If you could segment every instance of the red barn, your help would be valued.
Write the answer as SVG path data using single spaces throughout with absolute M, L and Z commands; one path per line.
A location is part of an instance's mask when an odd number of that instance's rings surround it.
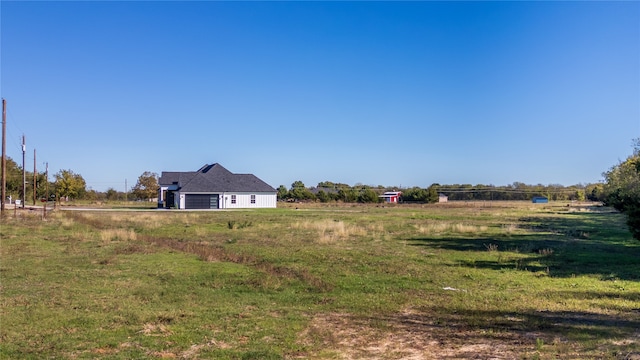
M 402 194 L 402 192 L 398 191 L 395 191 L 391 192 L 386 192 L 382 195 L 378 196 L 383 199 L 384 202 L 391 203 L 398 203 L 400 198 Z

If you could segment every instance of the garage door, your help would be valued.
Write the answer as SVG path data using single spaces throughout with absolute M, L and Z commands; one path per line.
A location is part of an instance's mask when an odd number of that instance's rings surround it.
M 186 194 L 185 199 L 185 209 L 218 209 L 218 194 Z

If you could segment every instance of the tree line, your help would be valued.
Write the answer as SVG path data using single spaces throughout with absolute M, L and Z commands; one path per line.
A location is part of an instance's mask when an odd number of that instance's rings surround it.
M 157 174 L 146 171 L 139 177 L 135 186 L 127 193 L 110 188 L 103 192 L 87 189 L 86 181 L 82 176 L 69 169 L 59 171 L 53 175 L 52 180 L 47 179 L 46 173 L 37 173 L 35 177 L 35 202 L 63 200 L 121 201 L 126 200 L 144 200 L 156 197 L 158 188 Z M 6 194 L 12 201 L 24 198 L 27 203 L 34 203 L 34 172 L 24 171 L 25 187 L 22 186 L 23 178 L 23 169 L 11 158 L 7 157 L 6 166 L 7 170 L 6 179 Z
M 277 190 L 277 198 L 282 201 L 315 201 L 320 202 L 375 203 L 383 201 L 379 196 L 388 191 L 402 191 L 400 201 L 406 203 L 438 203 L 439 194 L 443 194 L 453 201 L 531 200 L 535 196 L 544 196 L 553 201 L 606 201 L 609 192 L 605 192 L 605 183 L 565 186 L 557 184 L 547 185 L 529 185 L 519 182 L 504 186 L 460 184 L 447 185 L 433 184 L 425 188 L 421 187 L 376 186 L 359 184 L 352 185 L 328 181 L 319 182 L 316 186 L 307 187 L 302 181 L 297 180 L 288 188 L 281 184 Z M 157 198 L 158 175 L 148 171 L 142 173 L 130 191 L 124 192 L 110 188 L 103 192 L 87 189 L 85 178 L 71 170 L 61 170 L 54 174 L 52 181 L 47 181 L 45 174 L 39 172 L 36 177 L 36 196 L 38 201 L 56 199 L 106 201 L 143 200 Z M 7 195 L 15 199 L 23 199 L 22 168 L 9 157 L 7 163 Z M 25 198 L 28 202 L 33 197 L 33 173 L 26 170 Z
M 291 184 L 290 189 L 283 185 L 278 186 L 278 199 L 282 201 L 290 201 L 347 202 L 374 203 L 382 201 L 379 196 L 388 191 L 401 191 L 400 202 L 409 203 L 434 203 L 438 201 L 441 194 L 447 196 L 448 200 L 457 201 L 499 201 L 503 200 L 512 201 L 528 201 L 537 196 L 543 196 L 553 201 L 604 201 L 603 184 L 594 184 L 565 186 L 557 184 L 547 185 L 529 185 L 517 182 L 507 186 L 459 184 L 447 185 L 433 184 L 426 188 L 418 187 L 407 188 L 382 186 L 374 186 L 358 184 L 351 186 L 347 184 L 324 181 L 312 187 L 306 187 L 303 182 L 298 180 Z

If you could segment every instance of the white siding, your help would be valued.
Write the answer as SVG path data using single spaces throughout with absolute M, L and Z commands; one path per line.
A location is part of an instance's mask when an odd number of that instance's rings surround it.
M 227 208 L 231 209 L 236 208 L 275 208 L 277 199 L 275 193 L 245 192 L 228 192 L 223 194 L 223 204 L 222 208 Z M 236 195 L 236 203 L 234 204 L 231 203 L 231 195 Z M 255 204 L 251 204 L 251 195 L 255 195 Z
M 219 194 L 219 209 L 262 208 L 276 208 L 277 201 L 277 197 L 276 193 L 246 192 L 227 192 L 225 193 L 211 193 L 214 194 Z M 180 209 L 185 209 L 185 197 L 186 193 L 182 193 L 176 192 L 175 200 L 176 202 L 176 206 Z M 232 205 L 231 200 L 232 195 L 236 195 L 236 203 Z M 254 205 L 251 202 L 251 195 L 255 195 L 256 200 Z

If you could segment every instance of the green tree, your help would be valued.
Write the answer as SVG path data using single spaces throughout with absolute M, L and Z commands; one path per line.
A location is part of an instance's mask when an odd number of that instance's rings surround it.
M 61 170 L 54 175 L 55 181 L 55 190 L 59 197 L 67 197 L 71 199 L 80 199 L 84 197 L 86 193 L 86 182 L 80 174 L 76 174 L 71 170 Z
M 22 195 L 22 168 L 14 161 L 9 157 L 7 157 L 6 162 L 7 173 L 6 176 L 6 194 L 8 198 L 10 195 L 13 200 L 17 199 L 21 199 Z
M 338 191 L 338 195 L 337 198 L 342 201 L 347 203 L 356 202 L 358 198 L 358 194 L 355 190 L 351 188 L 343 187 Z
M 106 199 L 111 201 L 119 199 L 118 198 L 118 193 L 115 189 L 111 188 L 108 188 L 105 194 Z
M 324 182 L 319 182 L 317 185 L 318 188 L 324 188 L 333 189 L 337 188 L 336 184 L 330 181 L 322 181 Z
M 411 202 L 416 201 L 417 190 L 421 190 L 419 188 L 415 187 L 411 188 L 409 188 L 402 191 L 402 200 L 407 202 Z
M 7 172 L 6 195 L 14 200 L 17 199 L 21 199 L 23 190 L 22 183 L 23 178 L 22 167 L 19 165 L 9 157 L 7 157 Z M 36 200 L 45 198 L 47 189 L 48 188 L 50 192 L 54 190 L 51 182 L 48 183 L 44 172 L 38 172 L 36 175 Z M 26 171 L 25 174 L 26 182 L 25 187 L 26 193 L 25 200 L 29 202 L 33 201 L 33 181 L 34 175 L 32 171 Z
M 103 199 L 103 193 L 100 193 L 95 190 L 91 189 L 89 189 L 85 194 L 83 197 L 83 199 L 91 201 L 98 201 Z
M 145 171 L 142 175 L 140 175 L 136 184 L 131 190 L 132 194 L 136 199 L 145 200 L 151 199 L 157 197 L 159 187 L 158 182 L 158 175 L 149 171 Z
M 320 202 L 325 203 L 330 201 L 331 199 L 331 197 L 323 190 L 319 190 L 316 195 L 316 197 Z
M 441 186 L 438 184 L 433 184 L 426 189 L 418 187 L 409 188 L 403 191 L 402 196 L 403 201 L 412 202 L 435 203 L 439 201 L 439 197 L 438 188 Z
M 358 196 L 358 202 L 363 203 L 376 203 L 380 201 L 380 199 L 375 191 L 369 188 L 366 188 L 362 190 Z
M 315 200 L 315 195 L 308 189 L 307 189 L 302 181 L 295 181 L 291 186 L 289 193 L 290 198 L 294 199 L 298 201 L 303 200 Z
M 440 186 L 437 184 L 432 184 L 427 190 L 426 201 L 429 203 L 437 203 L 439 200 L 438 187 Z
M 604 185 L 599 183 L 597 184 L 591 184 L 586 186 L 587 199 L 591 201 L 603 201 L 604 199 L 603 190 L 604 192 Z
M 611 168 L 611 170 L 603 174 L 606 181 L 603 191 L 605 196 L 604 205 L 611 206 L 627 215 L 627 223 L 635 239 L 640 240 L 640 139 L 634 139 L 634 153 L 624 161 Z
M 36 198 L 39 199 L 45 199 L 47 196 L 47 190 L 51 191 L 52 188 L 53 190 L 53 186 L 47 181 L 45 173 L 38 173 L 36 177 Z M 31 179 L 34 178 L 32 174 Z
M 288 198 L 289 192 L 287 188 L 283 185 L 280 185 L 277 190 L 277 199 L 280 200 L 284 200 Z

